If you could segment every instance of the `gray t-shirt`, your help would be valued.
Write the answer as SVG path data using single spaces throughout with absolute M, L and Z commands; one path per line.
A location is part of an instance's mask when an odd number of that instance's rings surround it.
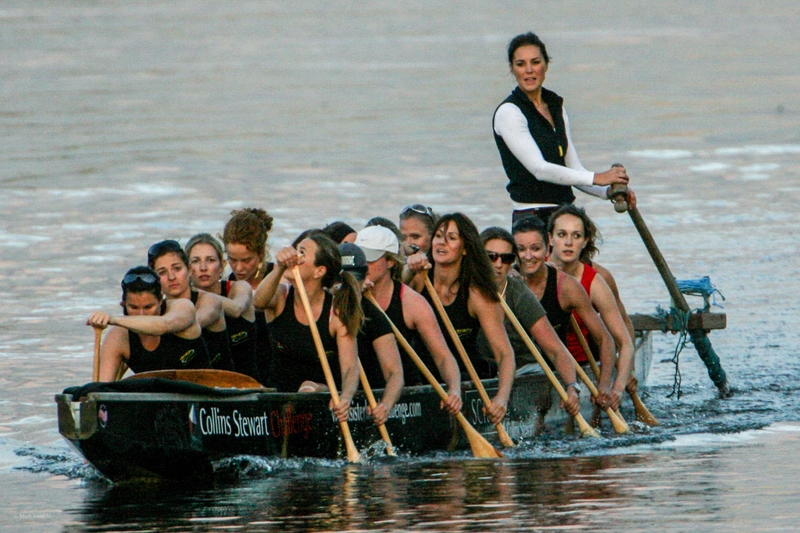
M 505 301 L 527 333 L 534 323 L 547 314 L 539 301 L 522 280 L 509 276 L 505 294 Z M 515 354 L 517 368 L 536 361 L 512 324 L 506 319 L 504 323 L 510 341 Z M 484 358 L 494 361 L 494 357 L 483 331 L 481 329 L 477 341 L 480 354 Z

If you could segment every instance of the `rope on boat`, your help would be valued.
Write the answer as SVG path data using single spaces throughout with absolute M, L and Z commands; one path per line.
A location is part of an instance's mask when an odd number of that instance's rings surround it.
M 708 275 L 698 279 L 682 280 L 676 280 L 680 292 L 684 294 L 703 297 L 704 307 L 685 313 L 673 305 L 667 310 L 660 306 L 656 307 L 656 315 L 661 324 L 662 332 L 667 332 L 667 323 L 671 321 L 670 331 L 678 333 L 678 338 L 671 362 L 675 365 L 674 379 L 672 392 L 666 397 L 670 398 L 674 396 L 678 399 L 682 396 L 681 387 L 682 378 L 679 366 L 679 357 L 685 346 L 692 341 L 688 327 L 689 318 L 692 312 L 708 311 L 711 305 L 723 308 L 716 301 L 716 293 L 724 301 L 725 297 L 711 282 Z

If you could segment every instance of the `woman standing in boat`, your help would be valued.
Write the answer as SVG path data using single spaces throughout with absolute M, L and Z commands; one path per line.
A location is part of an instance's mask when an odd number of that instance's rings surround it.
M 505 415 L 515 373 L 514 354 L 504 328 L 504 313 L 501 307 L 492 269 L 482 245 L 477 229 L 469 218 L 459 212 L 440 217 L 435 229 L 427 262 L 414 266 L 415 276 L 410 285 L 432 303 L 433 296 L 427 291 L 424 276 L 428 276 L 452 323 L 467 353 L 481 378 L 498 377 L 498 392 L 489 405 L 483 408 L 492 424 L 498 424 Z M 483 329 L 491 349 L 496 366 L 481 358 L 476 345 L 478 330 Z M 447 339 L 452 353 L 457 353 L 452 340 Z M 442 331 L 446 327 L 437 314 Z
M 273 268 L 274 264 L 268 261 L 267 246 L 268 234 L 272 228 L 273 218 L 261 208 L 245 208 L 231 212 L 231 219 L 226 223 L 223 234 L 223 244 L 232 273 L 229 279 L 233 281 L 246 281 L 254 291 L 259 284 Z M 271 380 L 272 370 L 272 349 L 268 327 L 264 311 L 256 306 L 255 320 L 256 326 L 256 363 L 260 382 L 266 386 L 274 386 Z
M 601 364 L 601 376 L 598 385 L 602 401 L 611 388 L 615 354 L 614 340 L 606 327 L 594 309 L 588 295 L 575 278 L 545 262 L 547 254 L 547 236 L 545 223 L 535 216 L 519 219 L 511 228 L 517 249 L 520 271 L 528 287 L 539 300 L 547 313 L 548 318 L 563 343 L 566 344 L 567 334 L 571 327 L 571 317 L 573 312 L 586 324 L 590 339 L 596 343 Z
M 112 326 L 103 341 L 100 352 L 99 378 L 103 383 L 116 380 L 123 362 L 136 373 L 157 370 L 210 368 L 208 353 L 196 317 L 194 305 L 188 300 L 163 300 L 160 279 L 156 272 L 144 265 L 130 269 L 121 282 L 123 316 L 112 316 L 100 311 L 92 313 L 87 320 L 87 325 L 103 329 Z
M 508 47 L 508 58 L 510 69 L 517 82 L 517 86 L 495 111 L 493 119 L 494 138 L 509 182 L 507 188 L 513 203 L 512 222 L 526 216 L 539 216 L 544 222 L 559 205 L 574 202 L 573 186 L 587 193 L 604 199 L 609 197 L 609 185 L 616 183 L 627 184 L 629 179 L 623 167 L 613 167 L 605 172 L 595 173 L 587 170 L 582 166 L 571 138 L 569 120 L 561 96 L 543 87 L 549 64 L 549 57 L 544 43 L 531 32 L 513 37 Z M 635 206 L 635 196 L 629 188 L 629 203 Z
M 619 403 L 631 376 L 634 362 L 633 327 L 620 300 L 615 280 L 608 270 L 592 262 L 592 258 L 597 250 L 595 242 L 597 235 L 596 227 L 583 209 L 572 205 L 566 205 L 561 207 L 552 215 L 548 224 L 548 233 L 552 248 L 551 261 L 566 273 L 579 280 L 613 338 L 620 353 L 616 365 L 617 375 L 610 391 L 605 391 L 612 396 L 604 399 L 615 409 Z M 578 361 L 586 361 L 586 357 L 575 332 L 570 328 L 567 338 L 567 347 Z M 583 334 L 587 337 L 587 330 L 581 319 L 576 318 Z
M 359 376 L 356 338 L 364 317 L 360 301 L 360 288 L 351 274 L 342 271 L 341 257 L 335 243 L 320 231 L 313 231 L 296 246 L 284 248 L 276 255 L 276 264 L 254 293 L 254 302 L 256 308 L 265 308 L 275 346 L 275 383 L 281 392 L 315 392 L 328 390 L 309 324 L 312 319 L 316 323 L 334 380 L 341 387 L 340 404 L 331 406 L 340 421 L 347 420 L 350 404 L 358 388 Z M 301 280 L 308 295 L 313 315 L 308 317 L 295 285 Z M 334 295 L 330 292 L 338 278 L 342 281 Z M 299 266 L 300 280 L 295 279 L 294 266 Z M 284 275 L 291 285 L 280 284 Z
M 223 297 L 204 291 L 191 290 L 188 258 L 178 242 L 174 240 L 165 240 L 152 245 L 148 251 L 148 265 L 160 276 L 163 292 L 167 299 L 188 299 L 195 305 L 197 312 L 197 320 L 203 331 L 203 337 L 207 345 L 212 367 L 217 369 L 233 370 L 230 346 L 223 308 Z
M 234 370 L 252 377 L 258 381 L 260 377 L 256 363 L 256 334 L 255 309 L 252 302 L 252 287 L 245 281 L 228 280 L 222 279 L 225 263 L 222 246 L 218 240 L 208 233 L 201 233 L 190 238 L 185 247 L 185 252 L 188 257 L 192 284 L 195 288 L 221 296 L 230 343 Z

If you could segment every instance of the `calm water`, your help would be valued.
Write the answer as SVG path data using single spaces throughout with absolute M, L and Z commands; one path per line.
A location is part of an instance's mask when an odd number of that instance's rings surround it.
M 600 14 L 583 2 L 402 3 L 296 2 L 63 2 L 7 0 L 0 5 L 0 158 L 0 281 L 0 446 L 0 531 L 175 530 L 434 530 L 789 531 L 796 529 L 799 486 L 795 458 L 800 452 L 798 294 L 800 273 L 797 256 L 800 189 L 800 106 L 797 102 L 800 4 L 787 2 L 605 2 Z M 108 486 L 69 449 L 57 433 L 53 394 L 90 378 L 92 333 L 83 323 L 90 310 L 116 311 L 119 278 L 155 240 L 221 230 L 232 208 L 261 205 L 276 217 L 271 247 L 284 246 L 301 230 L 342 218 L 357 228 L 374 215 L 395 216 L 405 204 L 422 201 L 442 212 L 462 210 L 481 227 L 508 223 L 510 204 L 491 132 L 491 112 L 514 86 L 503 55 L 509 37 L 532 28 L 542 36 L 553 59 L 546 85 L 565 96 L 577 147 L 587 169 L 624 161 L 640 199 L 640 210 L 678 278 L 710 277 L 723 293 L 729 328 L 710 335 L 738 394 L 721 402 L 691 347 L 682 353 L 683 398 L 666 398 L 672 389 L 674 336 L 658 337 L 646 401 L 664 427 L 629 437 L 587 443 L 555 434 L 523 445 L 502 463 L 484 463 L 456 455 L 347 466 L 337 462 L 269 462 L 244 459 L 226 467 L 215 487 Z M 609 204 L 581 196 L 605 236 L 599 261 L 615 272 L 629 312 L 651 312 L 669 298 L 628 217 L 616 215 Z

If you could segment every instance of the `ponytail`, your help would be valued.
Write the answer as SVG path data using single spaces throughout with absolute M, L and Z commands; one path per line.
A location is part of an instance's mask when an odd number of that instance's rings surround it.
M 333 292 L 334 297 L 332 305 L 334 312 L 344 324 L 347 331 L 351 336 L 356 337 L 360 330 L 365 320 L 364 312 L 361 303 L 361 291 L 360 284 L 350 272 L 343 271 L 339 274 L 341 282 Z

